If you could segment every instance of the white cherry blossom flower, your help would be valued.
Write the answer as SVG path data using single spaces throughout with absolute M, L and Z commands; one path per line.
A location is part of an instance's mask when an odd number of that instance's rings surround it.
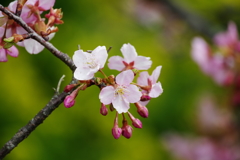
M 129 104 L 130 103 L 135 103 L 139 101 L 142 94 L 136 85 L 130 84 L 133 80 L 134 78 L 134 74 L 131 70 L 127 70 L 122 72 L 116 76 L 116 85 L 112 86 L 107 86 L 102 89 L 99 96 L 100 100 L 103 104 L 107 105 L 112 103 L 114 108 L 116 109 L 119 114 L 122 113 L 126 113 L 130 107 Z
M 94 49 L 91 53 L 85 52 L 82 50 L 76 50 L 73 56 L 73 61 L 77 68 L 76 69 L 74 72 L 74 77 L 79 80 L 88 80 L 92 78 L 93 78 L 94 74 L 102 68 L 103 68 L 108 56 L 107 51 L 105 46 L 98 46 L 98 47 Z

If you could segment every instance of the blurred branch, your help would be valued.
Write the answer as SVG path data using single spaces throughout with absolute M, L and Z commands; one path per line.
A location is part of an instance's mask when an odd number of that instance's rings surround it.
M 12 19 L 20 25 L 28 32 L 30 37 L 35 40 L 42 44 L 44 47 L 48 49 L 51 53 L 62 61 L 68 66 L 69 66 L 72 71 L 74 71 L 76 67 L 75 66 L 72 60 L 67 54 L 63 53 L 56 48 L 50 43 L 45 40 L 40 36 L 30 27 L 18 16 L 8 10 L 0 4 L 0 11 L 4 12 L 9 18 L 10 19 Z
M 215 32 L 213 27 L 215 27 L 204 19 L 199 16 L 196 15 L 182 8 L 174 3 L 170 0 L 153 0 L 160 3 L 167 7 L 170 11 L 181 19 L 185 21 L 190 27 L 199 32 L 211 38 L 215 35 Z

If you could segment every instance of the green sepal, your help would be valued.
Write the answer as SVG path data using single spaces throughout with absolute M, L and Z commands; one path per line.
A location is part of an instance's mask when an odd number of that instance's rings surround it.
M 9 43 L 5 43 L 3 47 L 4 49 L 8 49 L 12 47 L 14 44 L 15 43 L 7 42 Z
M 8 38 L 4 38 L 4 41 L 8 43 L 10 43 L 14 41 L 14 37 L 10 37 Z

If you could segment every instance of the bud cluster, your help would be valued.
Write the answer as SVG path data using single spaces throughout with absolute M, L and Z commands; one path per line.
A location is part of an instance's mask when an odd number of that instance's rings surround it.
M 155 98 L 162 94 L 163 90 L 160 82 L 157 82 L 161 70 L 161 66 L 158 66 L 150 76 L 147 71 L 140 71 L 143 70 L 147 70 L 151 67 L 152 63 L 149 57 L 139 56 L 138 55 L 134 47 L 130 44 L 124 44 L 121 49 L 123 56 L 124 57 L 114 56 L 108 59 L 108 68 L 120 71 L 120 72 L 116 77 L 113 75 L 107 76 L 102 70 L 107 60 L 108 52 L 105 46 L 99 46 L 92 51 L 85 52 L 79 49 L 73 54 L 73 62 L 77 68 L 74 72 L 74 77 L 78 80 L 78 84 L 72 84 L 65 87 L 65 92 L 73 91 L 65 98 L 64 103 L 65 107 L 68 108 L 73 106 L 78 92 L 85 89 L 93 84 L 98 86 L 100 90 L 99 98 L 101 103 L 100 113 L 105 116 L 108 114 L 108 105 L 110 107 L 110 111 L 116 111 L 116 115 L 112 132 L 114 138 L 117 139 L 122 135 L 127 138 L 131 137 L 133 128 L 128 123 L 127 119 L 125 118 L 125 114 L 127 114 L 132 122 L 132 125 L 136 128 L 142 128 L 142 124 L 140 120 L 136 118 L 129 112 L 130 104 L 131 102 L 135 105 L 140 116 L 144 118 L 148 118 L 148 110 L 146 106 L 149 102 L 151 98 Z M 123 119 L 121 129 L 118 125 L 118 114 L 122 114 Z M 104 77 L 102 78 L 93 76 L 96 72 L 100 72 Z M 135 76 L 138 76 L 137 83 L 133 82 Z

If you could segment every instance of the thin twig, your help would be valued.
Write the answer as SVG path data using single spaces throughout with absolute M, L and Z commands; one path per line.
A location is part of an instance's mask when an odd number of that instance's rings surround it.
M 59 92 L 62 81 L 64 81 L 65 75 L 63 75 L 60 79 L 59 81 L 56 89 L 54 87 L 54 89 L 57 95 L 58 93 L 59 95 Z

